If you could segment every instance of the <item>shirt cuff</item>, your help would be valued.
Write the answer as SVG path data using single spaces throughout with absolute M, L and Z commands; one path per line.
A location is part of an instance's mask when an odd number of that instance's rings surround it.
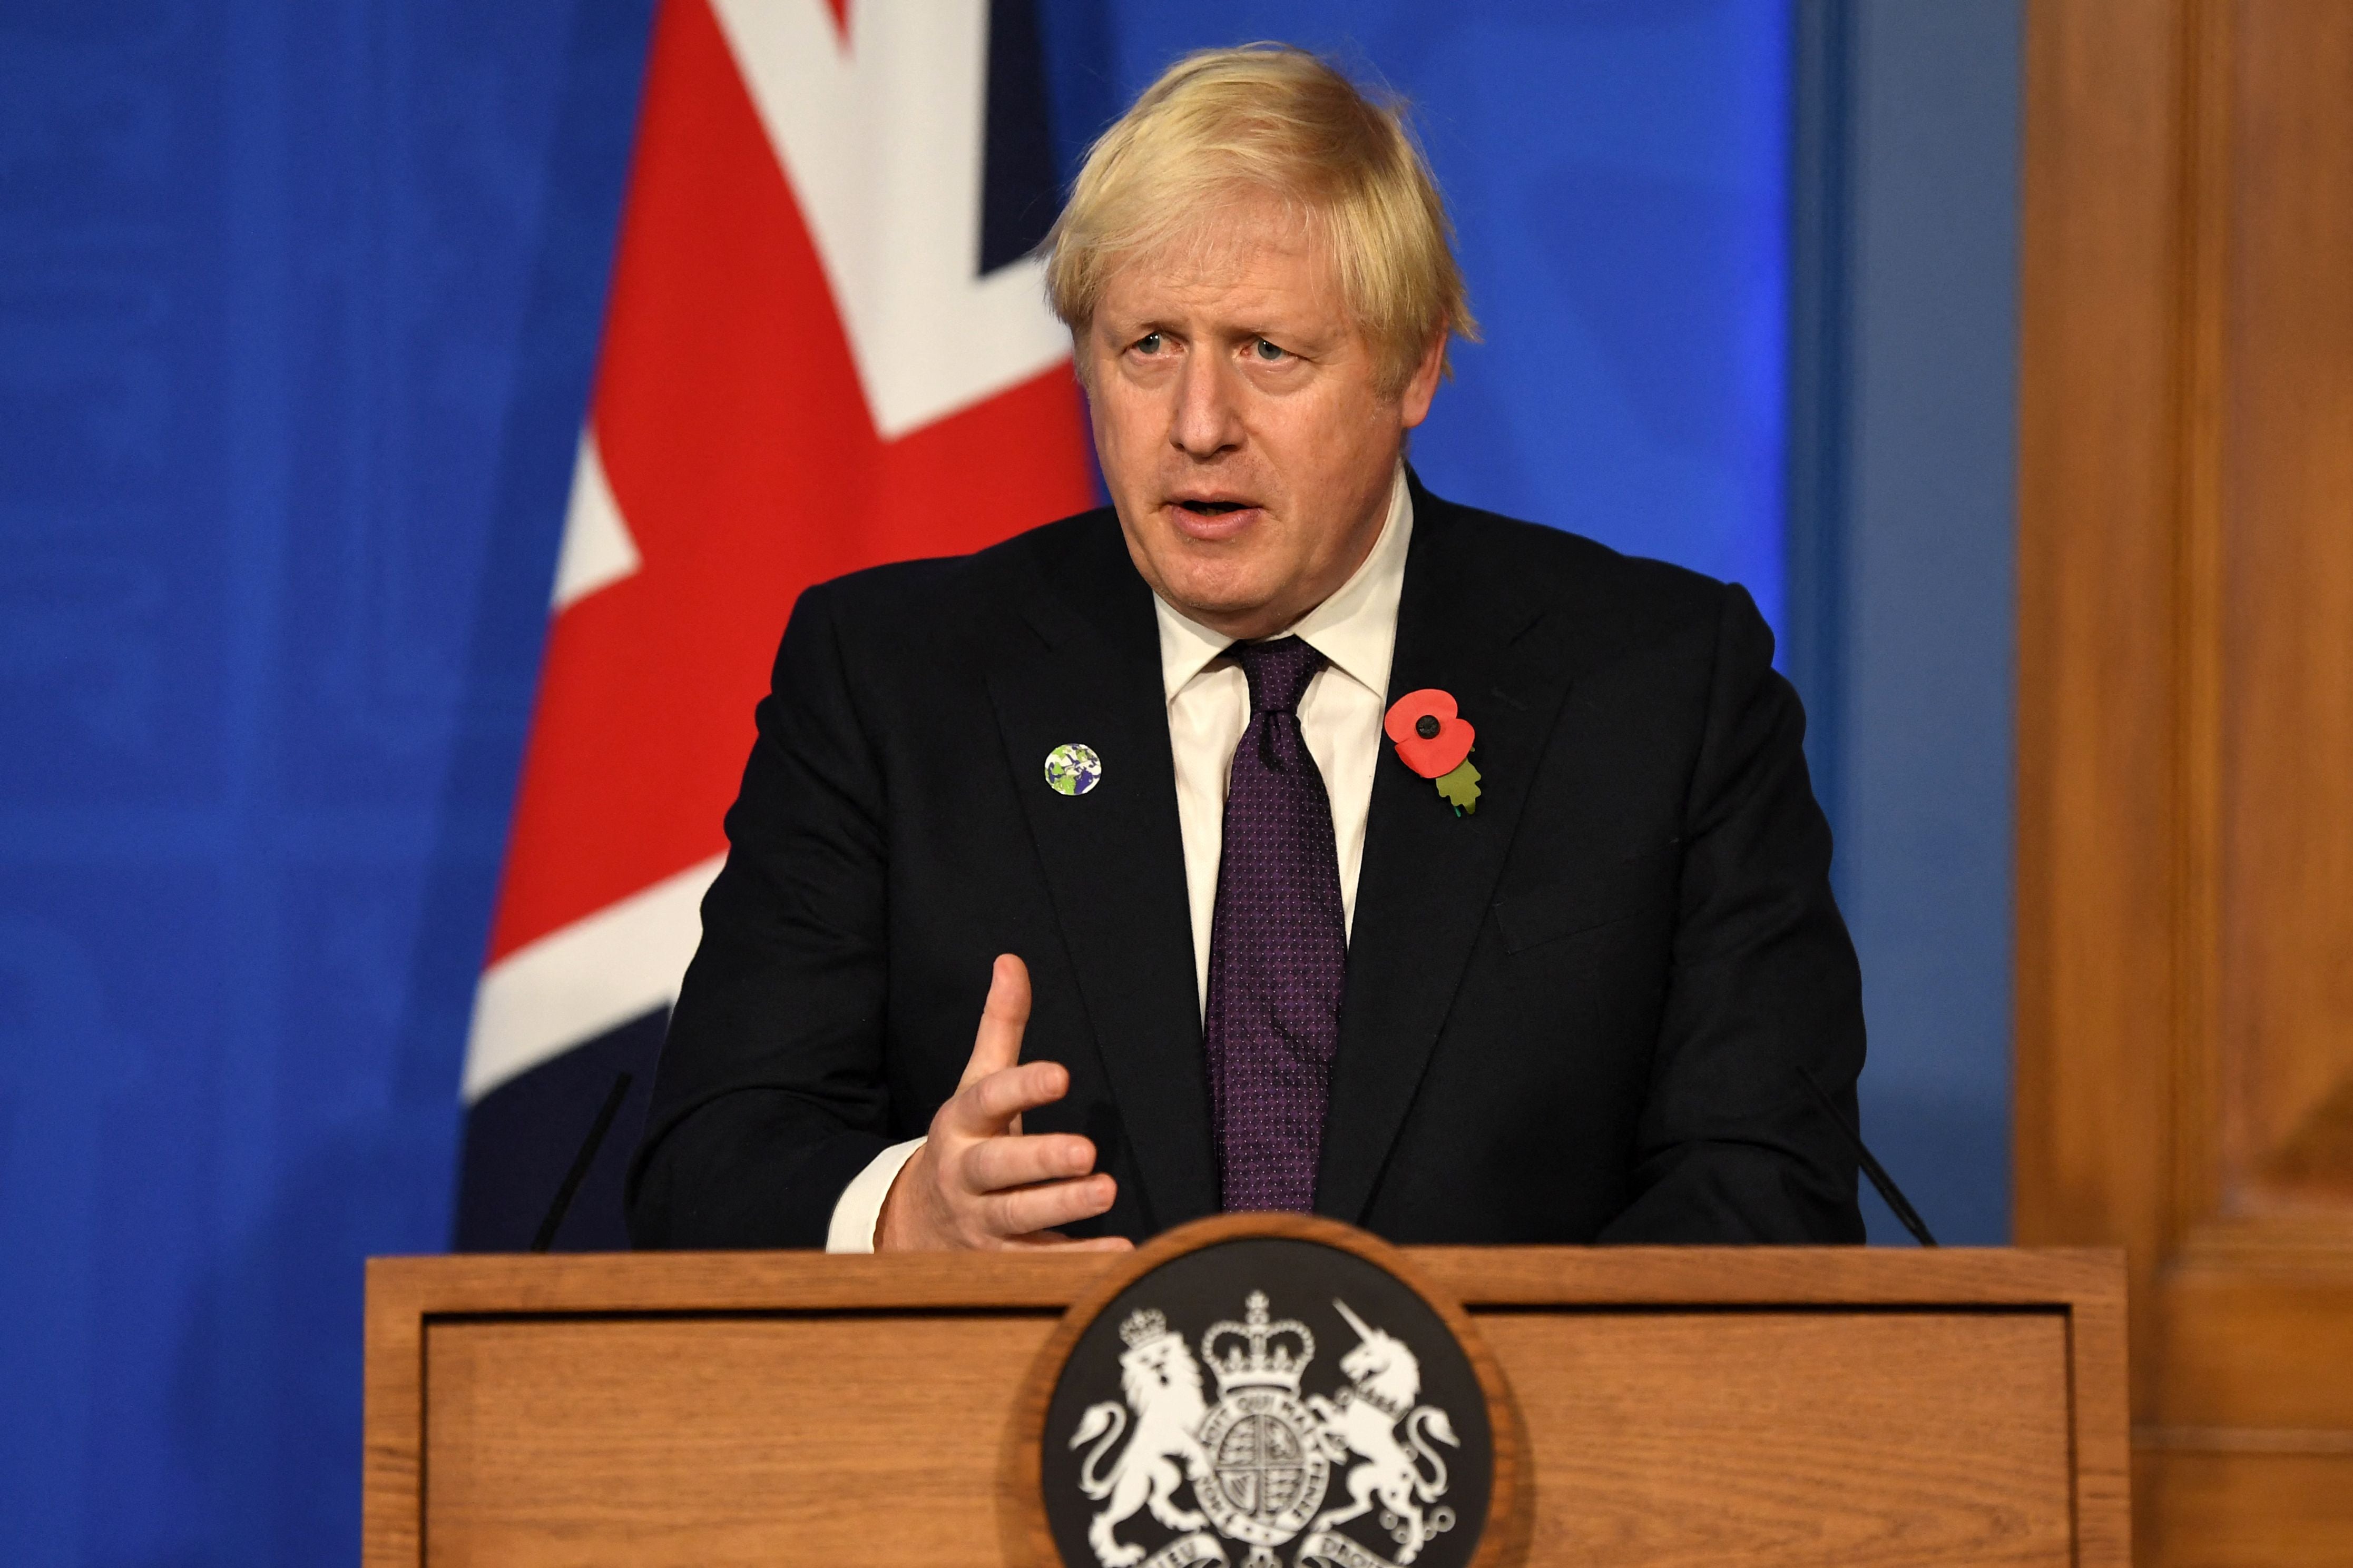
M 887 1147 L 849 1183 L 834 1207 L 827 1236 L 827 1253 L 872 1253 L 881 1213 L 892 1186 L 905 1163 L 926 1142 L 923 1137 Z

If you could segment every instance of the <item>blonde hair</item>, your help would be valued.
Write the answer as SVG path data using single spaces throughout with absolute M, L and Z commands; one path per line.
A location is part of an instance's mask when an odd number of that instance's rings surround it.
M 1478 341 L 1441 197 L 1398 99 L 1373 100 L 1326 61 L 1295 47 L 1259 43 L 1190 54 L 1171 66 L 1091 148 L 1071 195 L 1044 243 L 1046 285 L 1054 312 L 1078 335 L 1091 323 L 1109 276 L 1121 263 L 1168 243 L 1215 206 L 1258 192 L 1277 196 L 1328 241 L 1345 304 L 1376 346 L 1385 387 L 1400 387 L 1440 333 Z

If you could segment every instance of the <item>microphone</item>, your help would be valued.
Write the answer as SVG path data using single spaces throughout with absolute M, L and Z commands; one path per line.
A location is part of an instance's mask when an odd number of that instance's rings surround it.
M 1851 1146 L 1861 1167 L 1888 1208 L 1923 1247 L 1936 1247 L 1938 1243 L 1893 1179 L 1863 1143 L 1857 1130 L 1850 1125 L 1831 1097 L 1803 1065 L 1798 1070 L 1832 1123 L 1837 1127 Z
M 633 1082 L 630 1072 L 619 1072 L 541 1225 L 529 1250 L 535 1253 L 547 1253 Z

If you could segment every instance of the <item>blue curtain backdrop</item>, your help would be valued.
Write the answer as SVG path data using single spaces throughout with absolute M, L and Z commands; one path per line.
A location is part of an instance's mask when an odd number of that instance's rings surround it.
M 362 1258 L 446 1244 L 458 1117 L 455 1078 L 529 703 L 568 468 L 591 363 L 648 25 L 649 0 L 241 0 L 237 5 L 15 0 L 0 15 L 0 1556 L 27 1564 L 320 1564 L 353 1562 L 357 1545 Z
M 463 1033 L 529 708 L 567 471 L 592 361 L 651 0 L 16 1 L 0 13 L 0 1552 L 22 1564 L 304 1564 L 351 1561 L 357 1532 L 362 1258 L 442 1247 L 448 1237 Z M 1410 95 L 1454 210 L 1487 345 L 1466 350 L 1416 453 L 1440 490 L 1742 580 L 1780 616 L 1790 16 L 1781 0 L 1490 0 L 1483 4 L 1045 0 L 1064 159 L 1181 48 L 1274 36 L 1327 49 Z

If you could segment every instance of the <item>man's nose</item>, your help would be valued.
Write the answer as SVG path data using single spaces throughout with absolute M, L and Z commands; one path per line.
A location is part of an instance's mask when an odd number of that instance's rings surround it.
M 1176 403 L 1171 415 L 1170 444 L 1196 459 L 1203 459 L 1240 446 L 1242 435 L 1234 374 L 1214 353 L 1198 353 L 1188 355 L 1180 371 L 1176 388 Z

